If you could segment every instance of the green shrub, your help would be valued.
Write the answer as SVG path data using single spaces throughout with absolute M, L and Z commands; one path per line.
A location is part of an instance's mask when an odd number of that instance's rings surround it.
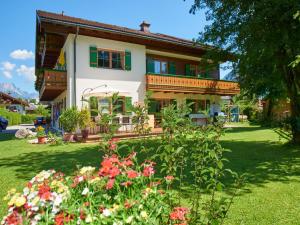
M 37 116 L 38 115 L 32 114 L 27 114 L 25 115 L 21 115 L 21 122 L 27 124 L 29 124 L 33 123 Z
M 0 108 L 0 116 L 1 116 L 7 119 L 8 120 L 8 124 L 11 125 L 17 125 L 21 123 L 21 114 L 20 114 L 16 112 L 11 112 L 3 108 Z
M 79 114 L 79 113 L 76 107 L 72 107 L 72 108 L 67 109 L 61 114 L 59 118 L 59 122 L 60 122 L 62 126 L 64 131 L 70 133 L 75 132 L 76 129 L 78 124 Z

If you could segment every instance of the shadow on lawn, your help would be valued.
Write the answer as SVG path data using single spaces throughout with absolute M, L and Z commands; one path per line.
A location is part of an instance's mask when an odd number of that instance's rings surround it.
M 288 182 L 295 181 L 299 181 L 299 179 L 292 178 L 292 176 L 300 176 L 300 147 L 285 145 L 274 142 L 248 141 L 234 141 L 222 141 L 222 146 L 231 150 L 232 152 L 228 153 L 224 156 L 230 161 L 225 166 L 240 174 L 246 173 L 247 182 L 254 185 L 261 186 L 271 181 Z M 230 187 L 231 181 L 227 179 L 224 183 Z
M 72 174 L 76 169 L 77 165 L 86 166 L 90 165 L 93 166 L 99 166 L 101 154 L 98 150 L 99 146 L 87 146 L 71 152 L 67 152 L 62 150 L 55 150 L 51 148 L 56 148 L 51 146 L 48 151 L 24 153 L 17 156 L 6 158 L 2 158 L 0 161 L 0 169 L 4 167 L 13 167 L 16 173 L 17 177 L 25 180 L 29 180 L 39 172 L 43 170 L 51 169 L 55 169 L 56 171 L 60 171 L 68 175 Z
M 225 153 L 230 162 L 225 166 L 240 174 L 247 173 L 248 181 L 250 184 L 261 186 L 270 181 L 290 182 L 293 178 L 291 176 L 300 176 L 300 147 L 282 145 L 275 142 L 249 141 L 244 141 L 227 140 L 222 142 L 223 147 L 231 149 L 232 153 Z M 65 174 L 70 175 L 76 170 L 77 165 L 86 166 L 90 165 L 98 167 L 103 155 L 98 150 L 98 145 L 86 145 L 73 151 L 60 150 L 50 146 L 48 151 L 24 153 L 17 156 L 9 157 L 0 159 L 0 169 L 9 167 L 15 170 L 17 177 L 25 180 L 29 180 L 37 173 L 42 170 L 52 168 L 58 171 L 64 172 Z M 142 144 L 138 141 L 129 141 L 123 143 L 133 145 L 135 151 L 142 152 L 141 144 L 153 150 L 159 145 L 159 139 L 148 139 Z M 140 162 L 154 154 L 152 150 L 151 154 L 138 153 L 139 160 Z M 260 128 L 232 128 L 243 132 L 243 130 L 252 131 L 262 129 Z M 228 179 L 223 182 L 230 188 L 232 184 L 232 180 Z M 124 150 L 123 155 L 128 154 Z M 159 172 L 159 167 L 155 169 Z

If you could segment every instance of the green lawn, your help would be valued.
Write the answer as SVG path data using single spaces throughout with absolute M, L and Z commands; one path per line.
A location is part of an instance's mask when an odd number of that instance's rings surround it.
M 235 200 L 226 223 L 232 225 L 243 224 L 247 225 L 300 224 L 300 148 L 284 145 L 278 142 L 278 137 L 276 133 L 269 129 L 265 129 L 253 126 L 247 126 L 243 127 L 228 129 L 226 134 L 222 141 L 223 146 L 233 151 L 226 156 L 231 162 L 226 166 L 239 173 L 248 173 L 248 183 L 242 192 Z M 75 169 L 77 165 L 87 165 L 98 166 L 102 155 L 97 150 L 97 144 L 71 144 L 55 147 L 44 145 L 32 145 L 28 144 L 23 140 L 17 140 L 9 135 L 0 134 L 0 198 L 2 199 L 8 189 L 15 187 L 19 187 L 41 170 L 53 168 L 70 175 Z M 4 216 L 6 205 L 1 200 L 0 211 L 0 216 Z M 148 145 L 154 145 L 155 140 L 150 140 Z M 230 180 L 226 182 L 230 185 Z

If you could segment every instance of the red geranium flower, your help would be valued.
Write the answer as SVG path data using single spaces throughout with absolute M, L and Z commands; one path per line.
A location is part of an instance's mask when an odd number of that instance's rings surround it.
M 170 214 L 170 219 L 173 220 L 179 220 L 184 221 L 186 220 L 185 215 L 187 214 L 188 210 L 187 208 L 181 207 L 175 207 L 173 211 Z
M 55 217 L 54 222 L 55 220 L 55 225 L 64 225 L 64 223 L 68 223 L 74 219 L 73 215 L 67 214 L 65 216 L 64 212 L 62 212 L 58 214 Z
M 40 186 L 38 192 L 38 196 L 42 199 L 46 200 L 50 200 L 51 194 L 50 190 L 52 189 L 47 185 L 43 184 L 45 185 Z
M 17 211 L 13 211 L 5 220 L 6 224 L 11 225 L 21 225 L 23 224 L 22 217 Z
M 128 172 L 127 170 L 127 177 L 131 179 L 133 179 L 137 177 L 138 176 L 138 172 L 137 172 L 133 170 L 129 170 Z

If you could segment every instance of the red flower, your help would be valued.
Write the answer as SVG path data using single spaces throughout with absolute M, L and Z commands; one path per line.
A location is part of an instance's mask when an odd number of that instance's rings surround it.
M 131 185 L 133 183 L 131 181 L 127 181 L 122 183 L 121 184 L 121 185 L 127 187 Z
M 109 179 L 106 186 L 106 190 L 112 189 L 114 185 L 115 179 Z
M 138 172 L 137 172 L 133 170 L 129 170 L 128 172 L 127 170 L 127 177 L 131 179 L 133 179 L 137 177 L 138 176 Z
M 50 200 L 51 194 L 50 190 L 52 189 L 47 185 L 43 184 L 45 185 L 40 186 L 38 192 L 38 196 L 42 199 L 46 200 Z
M 83 220 L 86 218 L 85 212 L 82 210 L 80 210 L 80 219 Z
M 119 142 L 119 139 L 115 138 L 113 138 L 108 142 L 109 146 L 109 149 L 113 151 L 116 150 L 117 146 L 117 144 L 115 143 Z
M 130 159 L 126 160 L 123 162 L 123 166 L 124 165 L 128 167 L 133 166 L 134 165 L 132 161 L 133 160 L 128 160 Z
M 174 178 L 174 176 L 169 176 L 171 175 L 165 177 L 166 181 L 167 181 L 171 182 Z
M 170 214 L 170 219 L 173 220 L 179 220 L 184 221 L 186 220 L 185 215 L 187 214 L 188 210 L 187 208 L 181 207 L 175 207 L 173 211 Z
M 23 223 L 21 215 L 20 214 L 19 215 L 17 211 L 13 211 L 5 220 L 6 223 L 4 224 L 13 225 L 22 225 Z
M 148 177 L 154 174 L 155 172 L 154 168 L 151 166 L 146 166 L 143 171 L 143 175 L 146 177 Z
M 73 216 L 69 214 L 66 214 L 65 216 L 64 212 L 60 212 L 62 213 L 57 214 L 54 219 L 55 223 L 55 225 L 64 225 L 64 223 L 68 223 L 73 220 Z
M 109 174 L 110 178 L 114 178 L 118 175 L 120 174 L 120 170 L 116 167 L 112 167 L 109 172 Z

